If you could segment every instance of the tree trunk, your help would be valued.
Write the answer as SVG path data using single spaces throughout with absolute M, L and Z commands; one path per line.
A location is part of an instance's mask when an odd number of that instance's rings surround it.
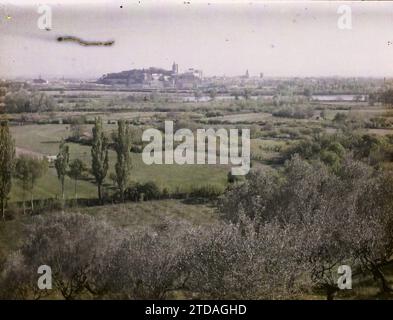
M 1 199 L 1 205 L 2 219 L 5 220 L 5 214 L 4 203 L 4 199 Z
M 121 200 L 123 204 L 125 201 L 125 200 L 124 197 L 125 199 L 124 195 L 125 191 L 124 193 L 124 188 L 120 188 Z
M 326 289 L 326 296 L 327 300 L 333 300 L 334 298 L 334 296 L 337 290 L 335 287 L 329 286 Z
M 77 201 L 77 179 L 75 179 L 75 184 L 74 189 L 75 197 L 74 195 L 75 198 L 76 203 Z
M 34 202 L 33 193 L 31 190 L 31 214 L 33 214 L 34 210 Z
M 64 187 L 64 179 L 63 179 L 61 184 L 62 190 L 62 213 L 64 213 L 65 204 L 65 200 Z
M 374 266 L 372 272 L 375 280 L 380 280 L 381 288 L 381 292 L 386 293 L 392 291 L 392 290 L 389 286 L 387 281 L 383 273 L 378 266 Z
M 102 204 L 102 199 L 101 188 L 101 184 L 100 183 L 96 186 L 98 186 L 98 196 L 100 204 Z
M 62 181 L 62 200 L 64 204 L 65 195 L 64 192 L 64 181 Z
M 26 202 L 27 200 L 26 197 L 27 199 L 26 195 L 26 191 L 27 190 L 23 189 L 23 213 L 25 216 L 26 212 Z

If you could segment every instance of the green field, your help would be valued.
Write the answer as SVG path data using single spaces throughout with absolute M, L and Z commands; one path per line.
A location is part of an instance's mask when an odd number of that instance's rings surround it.
M 147 165 L 142 161 L 141 153 L 132 153 L 132 163 L 133 167 L 131 175 L 131 180 L 135 182 L 144 182 L 153 181 L 162 189 L 167 188 L 170 192 L 181 191 L 189 191 L 193 188 L 205 185 L 215 185 L 223 187 L 226 185 L 227 174 L 230 166 L 224 165 Z M 11 131 L 16 143 L 17 147 L 22 148 L 26 151 L 30 151 L 46 155 L 57 155 L 59 144 L 62 138 L 66 138 L 69 134 L 69 125 L 61 125 L 51 124 L 49 125 L 33 125 L 15 126 L 11 128 Z M 60 196 L 61 192 L 55 169 L 52 166 L 44 177 L 39 180 L 34 192 L 36 198 L 55 198 Z M 69 143 L 70 151 L 70 160 L 78 158 L 84 161 L 89 168 L 91 159 L 90 152 L 90 147 L 73 143 Z M 88 181 L 78 181 L 78 196 L 81 198 L 96 198 L 96 188 L 92 180 Z M 111 188 L 112 183 L 109 178 L 111 172 L 116 161 L 116 155 L 114 151 L 110 151 L 109 155 L 110 165 L 110 169 L 104 187 Z M 21 200 L 23 195 L 21 190 L 18 185 L 14 183 L 11 195 L 11 202 Z M 66 198 L 74 198 L 74 182 L 70 179 L 66 177 Z

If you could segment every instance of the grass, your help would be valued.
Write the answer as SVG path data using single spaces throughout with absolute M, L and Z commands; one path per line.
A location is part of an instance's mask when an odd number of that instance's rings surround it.
M 79 212 L 88 214 L 104 220 L 117 227 L 121 227 L 133 230 L 141 227 L 158 225 L 166 219 L 182 220 L 186 220 L 196 225 L 210 224 L 218 221 L 218 214 L 213 206 L 205 204 L 187 204 L 183 201 L 170 199 L 172 200 L 163 200 L 140 202 L 135 203 L 131 202 L 121 204 L 91 207 L 79 209 Z M 74 211 L 74 209 L 69 209 Z
M 142 162 L 141 154 L 133 153 L 132 157 L 133 167 L 131 180 L 137 182 L 153 181 L 162 189 L 166 188 L 169 192 L 183 191 L 188 192 L 193 188 L 209 184 L 224 187 L 230 167 L 225 165 L 147 165 Z M 60 141 L 70 135 L 70 126 L 59 124 L 35 125 L 12 126 L 11 131 L 16 142 L 16 146 L 23 149 L 49 155 L 56 155 Z M 280 134 L 280 129 L 289 127 L 300 132 L 302 128 L 313 128 L 322 127 L 325 120 L 279 118 L 265 112 L 245 112 L 240 110 L 215 118 L 206 118 L 210 120 L 218 119 L 235 123 L 259 121 L 267 121 L 273 125 L 275 130 Z M 251 152 L 254 159 L 268 163 L 276 158 L 278 154 L 278 149 L 274 149 L 275 146 L 285 148 L 285 139 L 251 139 Z M 54 168 L 51 168 L 45 176 L 38 182 L 34 193 L 36 198 L 55 198 L 60 196 L 60 186 Z M 106 129 L 108 133 L 117 127 L 113 124 L 109 125 L 106 121 L 121 118 L 133 119 L 131 118 L 156 119 L 156 115 L 167 116 L 167 112 L 135 111 L 116 113 L 108 113 L 103 110 L 97 110 L 98 113 L 102 113 Z M 342 106 L 332 106 L 326 109 L 327 118 L 332 119 L 337 112 L 356 113 L 367 115 L 377 112 L 382 114 L 386 109 L 379 107 L 371 107 L 361 104 L 357 105 L 351 104 L 352 111 L 344 110 Z M 83 160 L 89 168 L 91 159 L 89 146 L 70 143 L 70 159 L 78 158 Z M 78 197 L 91 198 L 96 197 L 96 187 L 92 180 L 88 181 L 79 181 L 78 186 Z M 239 104 L 238 102 L 229 102 L 215 101 L 208 104 L 213 110 Z M 23 196 L 22 190 L 14 183 L 11 195 L 11 202 L 21 200 Z M 66 198 L 74 198 L 74 182 L 66 178 Z M 116 160 L 116 154 L 110 150 L 110 172 L 114 171 L 113 167 Z M 378 134 L 390 134 L 393 130 L 379 129 L 370 129 L 369 131 Z M 186 112 L 181 112 L 181 118 L 192 115 L 197 115 L 195 108 Z M 96 93 L 92 92 L 88 94 L 97 94 L 111 97 L 114 93 Z M 108 174 L 105 182 L 107 188 L 112 185 Z M 170 104 L 180 115 L 181 109 L 176 110 L 177 103 Z M 251 101 L 250 106 L 257 107 L 259 102 Z M 85 131 L 91 131 L 91 125 L 84 125 Z M 129 93 L 122 93 L 119 95 L 126 95 Z M 263 129 L 261 133 L 267 133 Z M 181 104 L 189 106 L 191 104 Z
M 100 219 L 104 220 L 116 227 L 121 227 L 131 230 L 135 230 L 142 227 L 159 225 L 168 218 L 176 220 L 186 220 L 196 225 L 211 224 L 218 220 L 218 214 L 213 206 L 206 204 L 187 204 L 180 200 L 159 200 L 155 201 L 148 201 L 135 203 L 131 202 L 123 204 L 110 205 L 80 208 L 72 208 L 66 209 L 66 212 L 78 212 L 84 214 L 88 214 Z M 0 261 L 2 255 L 5 256 L 12 251 L 16 250 L 25 238 L 24 229 L 32 220 L 30 215 L 16 214 L 13 220 L 0 221 Z M 48 215 L 54 213 L 44 213 Z
M 211 224 L 219 220 L 217 210 L 209 204 L 187 204 L 182 200 L 163 200 L 79 208 L 68 208 L 66 212 L 78 212 L 91 215 L 117 227 L 134 230 L 148 226 L 157 227 L 167 219 L 186 220 L 196 225 Z M 132 158 L 133 165 L 132 180 L 140 182 L 154 181 L 161 189 L 166 188 L 170 191 L 187 191 L 194 187 L 209 184 L 225 186 L 230 166 L 210 165 L 147 165 L 142 162 L 141 154 L 133 153 Z M 69 125 L 52 124 L 50 125 L 28 125 L 11 127 L 11 131 L 18 147 L 47 155 L 53 155 L 57 154 L 60 141 L 70 135 Z M 0 259 L 19 247 L 25 238 L 23 230 L 25 225 L 29 224 L 32 220 L 30 216 L 16 215 L 14 220 L 0 222 Z M 283 127 L 300 128 L 322 126 L 324 120 L 302 120 L 273 117 L 266 113 L 259 113 L 249 112 L 241 114 L 238 112 L 220 117 L 221 121 L 238 122 L 268 121 L 273 124 L 277 130 Z M 393 298 L 390 294 L 386 295 L 379 292 L 378 284 L 367 274 L 363 278 L 354 279 L 353 290 L 338 292 L 336 299 L 380 299 Z M 288 144 L 294 142 L 283 139 L 264 139 L 259 138 L 251 140 L 251 152 L 261 158 L 254 165 L 265 169 L 267 161 L 272 159 L 279 154 L 276 148 L 286 148 Z M 34 192 L 36 198 L 60 198 L 60 185 L 57 178 L 55 169 L 51 167 L 45 176 L 39 180 Z M 90 147 L 77 144 L 69 143 L 71 159 L 80 158 L 90 167 Z M 131 119 L 136 117 L 146 119 L 154 117 L 158 114 L 154 112 L 125 112 L 117 114 L 103 114 L 104 121 L 115 119 L 119 117 Z M 93 181 L 78 181 L 78 197 L 83 198 L 96 198 L 97 191 Z M 337 112 L 372 114 L 379 111 L 368 107 L 363 110 L 357 109 L 351 112 L 347 110 L 327 110 L 327 119 L 332 119 Z M 11 195 L 11 202 L 18 201 L 23 198 L 23 193 L 18 185 L 14 182 Z M 74 182 L 66 177 L 66 198 L 74 198 Z M 393 266 L 387 266 L 384 271 L 388 281 L 393 285 Z M 301 298 L 312 299 L 324 299 L 323 294 L 314 293 Z M 111 150 L 110 155 L 111 173 L 116 159 L 115 153 Z M 116 125 L 108 125 L 104 122 L 106 130 L 115 129 Z M 387 134 L 390 130 L 379 129 L 376 133 Z M 111 182 L 107 178 L 105 188 L 110 188 Z M 90 130 L 91 126 L 86 125 L 86 130 Z
M 272 117 L 270 113 L 257 112 L 259 113 L 238 113 L 215 117 L 206 118 L 206 120 L 211 121 L 219 121 L 224 122 L 224 121 L 232 123 L 245 122 L 257 122 L 267 120 Z
M 131 154 L 133 168 L 131 175 L 131 180 L 135 182 L 144 182 L 153 181 L 162 189 L 166 188 L 171 192 L 181 191 L 184 192 L 190 191 L 193 187 L 197 187 L 205 185 L 216 185 L 224 187 L 226 184 L 229 166 L 225 165 L 153 165 L 146 165 L 142 160 L 140 152 Z M 51 124 L 49 125 L 35 125 L 15 126 L 11 128 L 11 131 L 16 143 L 17 147 L 47 155 L 57 155 L 59 144 L 61 140 L 69 135 L 68 125 L 63 125 Z M 34 192 L 36 199 L 45 198 L 53 198 L 60 197 L 61 192 L 55 169 L 53 167 L 48 170 L 46 175 L 39 180 Z M 90 147 L 73 143 L 69 143 L 70 151 L 70 160 L 78 158 L 85 162 L 89 168 L 91 161 Z M 97 193 L 95 184 L 91 181 L 78 181 L 78 196 L 85 198 L 95 198 Z M 23 199 L 23 193 L 18 184 L 14 182 L 11 194 L 11 202 Z M 114 172 L 114 165 L 116 161 L 116 155 L 114 151 L 109 151 L 109 157 L 110 167 L 106 181 L 106 186 L 110 186 L 112 183 L 109 178 L 110 172 Z M 66 198 L 74 198 L 74 182 L 67 177 L 65 182 Z

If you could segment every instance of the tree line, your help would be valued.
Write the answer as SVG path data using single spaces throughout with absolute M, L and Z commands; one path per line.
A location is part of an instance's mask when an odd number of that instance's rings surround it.
M 5 213 L 11 190 L 13 178 L 21 188 L 23 197 L 23 212 L 26 213 L 26 198 L 30 195 L 30 211 L 34 212 L 34 190 L 38 180 L 45 175 L 49 167 L 49 163 L 46 157 L 41 158 L 25 154 L 16 157 L 15 152 L 15 143 L 10 132 L 7 121 L 1 121 L 0 126 L 0 201 L 2 217 L 5 218 Z M 117 156 L 113 180 L 115 181 L 120 199 L 124 202 L 124 197 L 129 181 L 131 170 L 131 159 L 130 155 L 131 143 L 131 132 L 124 120 L 119 120 L 117 131 L 112 133 L 112 144 Z M 109 160 L 108 153 L 110 144 L 110 140 L 104 132 L 103 127 L 102 119 L 98 117 L 95 121 L 92 131 L 93 135 L 91 147 L 91 172 L 95 180 L 98 191 L 98 198 L 101 204 L 103 201 L 102 186 L 107 175 L 109 167 Z M 54 164 L 61 189 L 61 196 L 63 207 L 65 199 L 65 179 L 67 175 L 74 180 L 74 197 L 77 201 L 77 183 L 88 169 L 84 162 L 77 158 L 70 161 L 70 152 L 69 147 L 63 140 L 59 146 L 59 151 L 54 161 Z
M 392 264 L 393 244 L 393 176 L 391 172 L 382 171 L 354 158 L 348 152 L 338 167 L 333 168 L 319 160 L 306 161 L 297 155 L 288 160 L 282 170 L 253 170 L 245 180 L 231 184 L 217 205 L 221 219 L 214 223 L 197 226 L 186 221 L 166 219 L 156 224 L 131 231 L 110 225 L 106 222 L 85 214 L 64 213 L 35 216 L 26 231 L 27 237 L 18 251 L 7 258 L 0 282 L 0 296 L 10 298 L 41 298 L 54 292 L 37 290 L 37 270 L 33 267 L 44 263 L 51 266 L 55 291 L 66 299 L 74 299 L 83 297 L 129 299 L 167 299 L 180 295 L 190 298 L 231 299 L 271 299 L 296 298 L 318 293 L 332 300 L 339 290 L 337 283 L 339 265 L 350 265 L 354 277 L 365 277 L 370 274 L 382 292 L 390 292 L 391 288 L 384 273 L 384 266 Z
M 5 112 L 10 113 L 40 112 L 45 111 L 53 111 L 55 108 L 55 103 L 54 99 L 50 96 L 42 92 L 34 91 L 29 91 L 23 88 L 22 88 L 17 91 L 11 91 L 6 94 L 4 99 L 5 107 Z

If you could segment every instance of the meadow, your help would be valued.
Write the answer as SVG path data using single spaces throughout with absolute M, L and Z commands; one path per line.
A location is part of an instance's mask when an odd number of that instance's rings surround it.
M 191 188 L 206 185 L 214 185 L 225 187 L 226 183 L 226 179 L 229 167 L 225 165 L 147 165 L 142 161 L 141 153 L 132 153 L 132 175 L 131 180 L 134 182 L 145 182 L 154 181 L 161 189 L 165 188 L 172 192 L 186 192 L 191 190 Z M 59 145 L 61 141 L 69 136 L 69 125 L 59 125 L 51 124 L 49 125 L 25 125 L 12 127 L 11 131 L 14 137 L 17 148 L 21 148 L 25 151 L 30 151 L 44 155 L 56 155 L 59 149 Z M 46 198 L 59 198 L 61 191 L 60 185 L 56 175 L 56 172 L 52 165 L 46 175 L 41 178 L 35 189 L 35 199 Z M 85 162 L 89 168 L 91 165 L 91 154 L 90 147 L 74 143 L 69 143 L 70 153 L 70 160 L 78 158 Z M 83 180 L 78 182 L 78 194 L 80 198 L 96 198 L 96 188 L 94 184 L 91 180 Z M 66 179 L 66 198 L 74 198 L 74 183 L 68 176 Z M 22 192 L 16 183 L 14 184 L 11 196 L 11 202 L 22 200 Z M 109 159 L 110 167 L 109 172 L 113 172 L 113 167 L 116 160 L 116 154 L 112 149 L 109 153 Z M 108 174 L 105 185 L 109 188 L 111 187 L 111 182 Z M 91 126 L 87 126 L 87 130 L 91 131 Z M 109 132 L 112 128 L 106 128 Z M 115 125 L 109 127 L 117 128 Z
M 280 153 L 299 140 L 316 132 L 334 132 L 338 129 L 334 119 L 337 114 L 345 114 L 348 118 L 361 122 L 376 116 L 390 117 L 385 106 L 370 106 L 366 103 L 353 101 L 339 102 L 314 101 L 301 107 L 310 111 L 310 117 L 303 119 L 273 115 L 275 109 L 263 99 L 243 100 L 216 100 L 205 102 L 184 102 L 176 95 L 167 95 L 155 96 L 155 101 L 143 101 L 144 94 L 131 94 L 127 92 L 111 91 L 64 91 L 47 91 L 46 93 L 54 97 L 58 109 L 63 111 L 42 112 L 38 114 L 19 114 L 12 116 L 18 123 L 10 128 L 16 144 L 17 153 L 23 153 L 50 156 L 54 156 L 58 153 L 60 141 L 72 135 L 71 124 L 61 124 L 66 120 L 83 118 L 87 123 L 82 125 L 83 134 L 91 135 L 91 122 L 99 115 L 103 120 L 105 130 L 108 136 L 116 129 L 116 120 L 121 119 L 129 121 L 137 128 L 142 128 L 162 126 L 164 120 L 179 121 L 179 125 L 194 130 L 199 127 L 227 128 L 243 126 L 251 129 L 251 157 L 255 166 L 276 166 L 280 159 Z M 161 190 L 165 189 L 171 192 L 188 192 L 194 188 L 209 185 L 225 188 L 227 184 L 227 177 L 230 167 L 225 165 L 147 165 L 142 162 L 141 153 L 132 153 L 133 167 L 131 181 L 136 182 L 145 182 L 154 181 Z M 35 199 L 59 198 L 61 190 L 53 164 L 45 175 L 41 178 L 34 191 Z M 89 169 L 91 161 L 90 147 L 75 143 L 69 143 L 71 161 L 79 157 Z M 96 198 L 96 187 L 91 177 L 78 182 L 77 194 L 81 198 Z M 14 182 L 10 199 L 11 202 L 23 200 L 23 193 L 19 185 Z M 377 135 L 393 134 L 393 128 L 365 128 L 364 130 Z M 66 182 L 66 198 L 70 199 L 74 198 L 74 184 L 68 176 Z M 109 154 L 110 160 L 110 172 L 114 171 L 115 154 L 112 149 Z M 113 187 L 108 174 L 104 186 L 110 192 Z M 83 111 L 78 111 L 76 104 L 83 103 L 85 107 Z M 111 111 L 106 110 L 113 105 L 115 109 Z M 25 117 L 32 121 L 24 122 Z
M 326 161 L 333 165 L 337 155 L 332 156 L 331 147 L 324 139 L 351 130 L 361 137 L 369 133 L 374 137 L 387 137 L 388 142 L 393 131 L 391 123 L 392 113 L 386 105 L 355 101 L 315 101 L 297 96 L 284 96 L 280 102 L 256 96 L 251 99 L 217 99 L 187 102 L 183 100 L 184 96 L 179 94 L 160 94 L 134 93 L 118 91 L 48 90 L 44 92 L 54 99 L 55 110 L 32 113 L 15 113 L 9 115 L 11 133 L 15 143 L 17 156 L 24 154 L 34 156 L 57 156 L 61 141 L 73 138 L 75 127 L 79 129 L 79 138 L 90 140 L 94 119 L 99 116 L 103 121 L 103 128 L 108 138 L 117 128 L 117 120 L 127 120 L 133 131 L 133 147 L 141 148 L 140 135 L 144 129 L 153 127 L 162 129 L 165 119 L 174 121 L 175 129 L 188 128 L 194 132 L 197 128 L 249 128 L 251 133 L 251 151 L 252 169 L 282 173 L 291 150 L 302 144 L 321 143 L 315 149 L 319 152 L 326 151 Z M 78 213 L 94 218 L 116 228 L 132 232 L 148 229 L 158 233 L 167 228 L 167 221 L 187 222 L 199 227 L 219 225 L 223 220 L 218 204 L 225 191 L 247 179 L 232 180 L 229 174 L 231 165 L 148 165 L 143 163 L 140 151 L 131 152 L 132 169 L 129 184 L 153 182 L 162 194 L 154 200 L 139 199 L 122 203 L 115 197 L 116 185 L 111 177 L 115 170 L 116 154 L 113 149 L 109 149 L 109 170 L 103 185 L 104 193 L 108 199 L 102 206 L 97 203 L 97 187 L 91 173 L 91 148 L 85 140 L 67 141 L 70 153 L 70 160 L 81 159 L 88 169 L 86 175 L 77 182 L 77 196 L 80 202 L 72 202 L 75 197 L 74 182 L 69 176 L 65 177 L 65 197 L 67 201 L 60 211 L 61 187 L 53 162 L 49 164 L 49 169 L 36 183 L 33 194 L 35 200 L 52 200 L 57 206 L 36 209 L 35 214 L 48 218 L 59 212 Z M 32 222 L 29 210 L 25 216 L 21 211 L 21 201 L 30 199 L 30 195 L 25 195 L 19 183 L 14 180 L 10 194 L 8 218 L 0 224 L 0 261 L 23 244 L 26 237 L 26 229 Z M 390 298 L 390 294 L 381 294 L 371 275 L 365 272 L 354 280 L 355 291 L 337 293 L 336 298 L 343 299 Z M 383 162 L 384 167 L 392 166 L 389 159 L 389 146 L 380 152 L 367 157 Z M 322 299 L 324 292 L 315 291 L 291 298 Z M 393 283 L 393 271 L 390 264 L 382 267 L 386 280 Z M 209 186 L 219 190 L 219 195 L 208 196 Z M 207 193 L 194 193 L 199 188 L 206 188 Z M 310 160 L 320 160 L 318 155 L 311 154 Z M 303 148 L 307 151 L 316 152 L 313 148 Z M 380 151 L 375 147 L 372 152 Z

